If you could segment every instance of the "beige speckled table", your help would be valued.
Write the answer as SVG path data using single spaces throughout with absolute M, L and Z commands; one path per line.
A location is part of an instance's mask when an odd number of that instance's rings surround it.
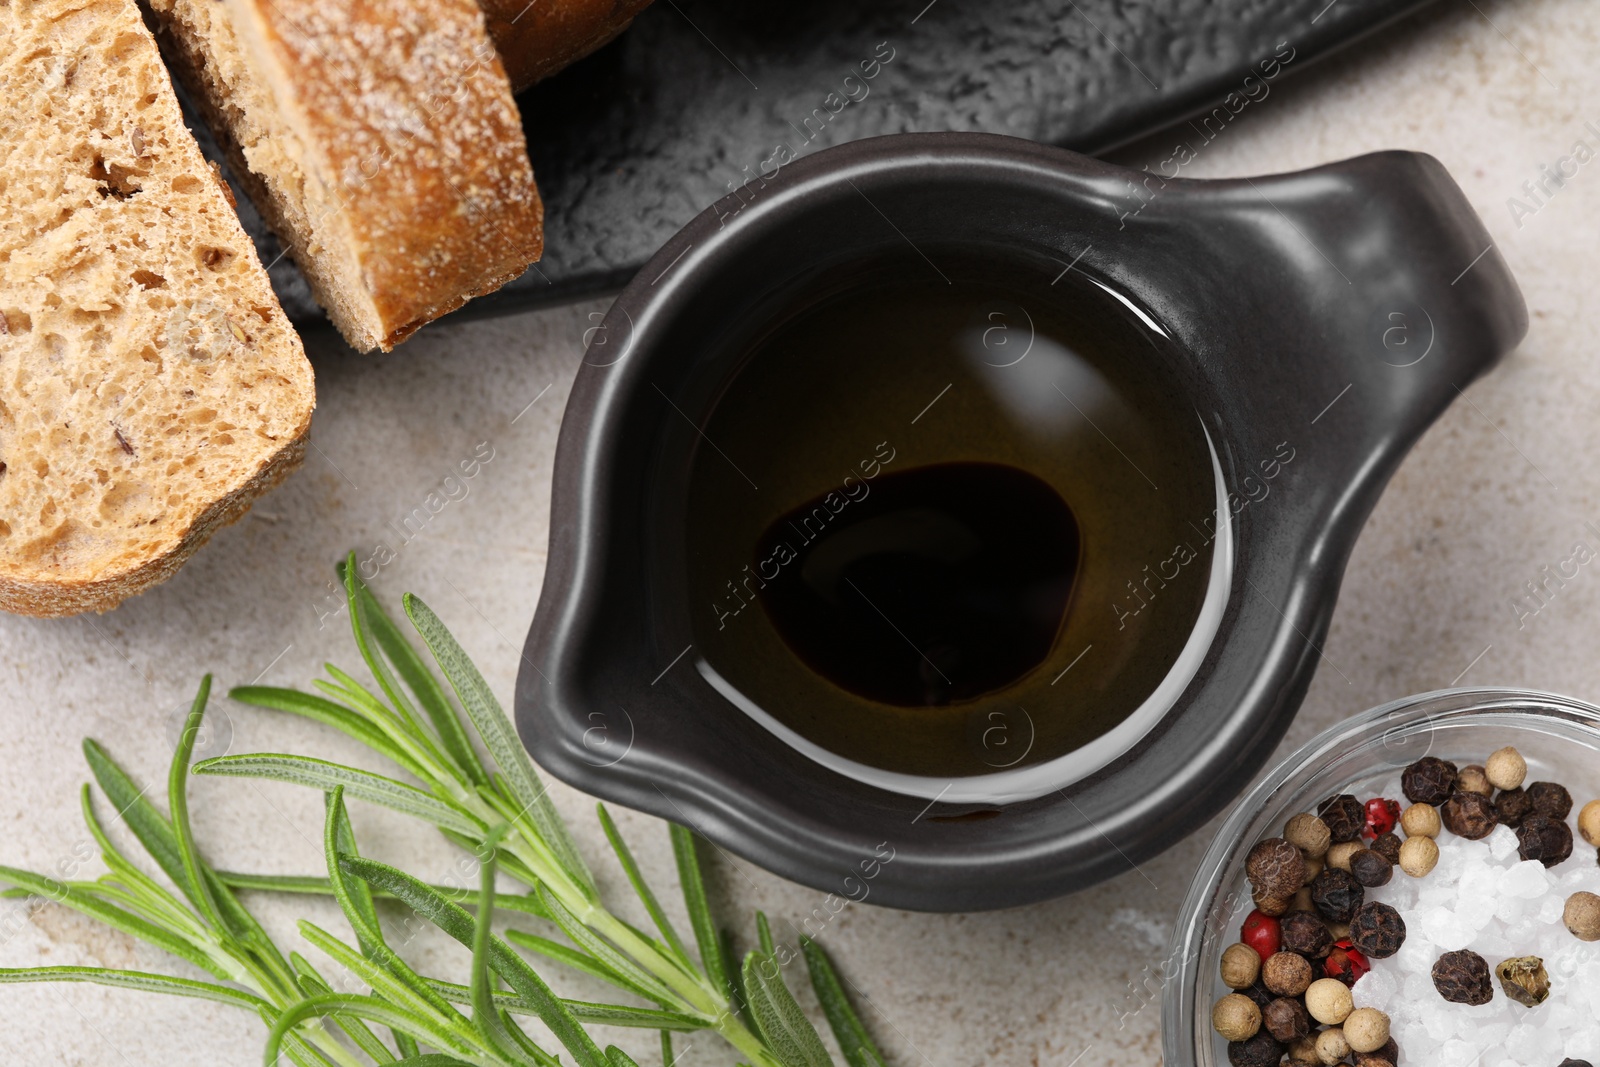
M 1521 350 L 1450 409 L 1401 468 L 1356 548 L 1320 669 L 1286 749 L 1344 715 L 1399 695 L 1459 683 L 1522 685 L 1600 697 L 1600 564 L 1587 565 L 1536 613 L 1517 605 L 1527 582 L 1597 537 L 1584 523 L 1600 520 L 1600 381 L 1587 296 L 1600 288 L 1600 162 L 1589 163 L 1539 207 L 1520 188 L 1583 141 L 1600 150 L 1600 8 L 1590 0 L 1447 0 L 1334 61 L 1278 84 L 1209 144 L 1185 174 L 1216 177 L 1292 169 L 1378 148 L 1409 147 L 1437 154 L 1462 184 L 1520 279 L 1532 322 Z M 0 617 L 0 862 L 68 874 L 92 872 L 75 792 L 86 776 L 78 741 L 92 735 L 159 789 L 183 704 L 206 669 L 225 683 L 307 684 L 325 659 L 356 660 L 342 619 L 327 620 L 333 561 L 347 548 L 396 547 L 379 590 L 418 592 L 446 618 L 507 700 L 545 563 L 548 483 L 559 418 L 595 303 L 505 320 L 434 325 L 387 358 L 356 357 L 325 336 L 309 340 L 321 394 L 307 467 L 201 553 L 170 583 L 103 617 L 48 621 Z M 826 934 L 840 965 L 871 1000 L 865 1014 L 895 1065 L 1152 1064 L 1159 1060 L 1159 966 L 1173 915 L 1209 833 L 1203 832 L 1138 871 L 1080 896 L 998 914 L 931 916 L 852 906 Z M 229 1009 L 82 986 L 0 989 L 0 1063 L 238 1065 L 258 1063 L 262 1025 Z M 292 788 L 204 780 L 193 788 L 198 838 L 219 865 L 280 873 L 316 869 L 321 798 Z M 0 903 L 0 966 L 69 963 L 165 968 L 157 955 L 57 908 Z M 205 753 L 275 749 L 360 759 L 350 743 L 315 727 L 220 702 Z M 760 907 L 781 922 L 808 914 L 819 894 L 726 860 L 713 869 L 714 890 L 729 915 Z M 397 816 L 362 806 L 354 814 L 367 851 L 443 880 L 457 857 Z M 468 490 L 406 538 L 396 531 L 460 459 L 493 452 Z M 672 862 L 661 823 L 622 813 L 649 875 L 668 881 Z M 554 793 L 596 861 L 605 847 L 587 798 L 558 786 Z M 330 907 L 262 902 L 272 928 L 290 941 L 297 913 L 336 923 Z M 412 948 L 425 967 L 459 970 L 465 954 L 441 939 L 420 937 Z M 1158 136 L 1121 155 L 1139 164 L 1167 158 L 1173 138 Z M 732 1062 L 710 1039 L 696 1039 L 686 1063 Z M 652 1041 L 632 1037 L 646 1064 Z M 1538 210 L 1512 214 L 1513 196 Z

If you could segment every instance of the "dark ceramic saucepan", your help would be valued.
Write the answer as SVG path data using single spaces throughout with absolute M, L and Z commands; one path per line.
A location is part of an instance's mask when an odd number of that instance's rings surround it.
M 1520 340 L 1527 316 L 1513 278 L 1469 205 L 1437 160 L 1408 152 L 1381 153 L 1292 174 L 1221 182 L 1168 179 L 1011 138 L 929 133 L 856 142 L 787 164 L 708 210 L 671 240 L 620 296 L 591 342 L 567 409 L 556 460 L 549 566 L 515 694 L 518 726 L 534 757 L 558 777 L 586 791 L 690 826 L 723 847 L 787 877 L 848 898 L 919 910 L 964 910 L 1014 906 L 1084 888 L 1172 845 L 1237 796 L 1283 734 L 1315 671 L 1345 563 L 1362 524 L 1406 450 L 1459 392 Z M 807 292 L 848 284 L 861 263 L 954 276 L 971 269 L 1036 280 L 1035 294 L 1062 293 L 1145 345 L 1166 389 L 1199 418 L 1215 478 L 1215 535 L 1205 594 L 1188 639 L 1148 701 L 1102 737 L 1057 758 L 969 775 L 908 775 L 851 761 L 778 722 L 711 670 L 697 647 L 696 613 L 708 608 L 687 593 L 686 501 L 696 453 L 717 446 L 704 432 L 755 338 Z

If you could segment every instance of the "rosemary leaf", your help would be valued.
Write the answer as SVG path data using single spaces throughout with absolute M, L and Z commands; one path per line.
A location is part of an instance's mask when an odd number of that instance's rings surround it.
M 617 1046 L 611 1045 L 606 1048 L 605 1052 L 608 1058 L 615 1067 L 638 1067 L 637 1063 Z
M 218 929 L 236 932 L 223 919 L 208 880 L 202 876 L 201 867 L 188 818 L 187 797 L 187 782 L 191 754 L 201 726 L 212 682 L 211 674 L 203 677 L 187 717 L 170 765 L 168 781 L 168 807 L 183 874 L 187 894 L 204 916 Z
M 343 800 L 343 785 L 325 795 L 324 854 L 332 893 L 351 926 L 361 950 L 371 956 L 384 942 L 370 887 L 364 882 L 346 877 L 337 864 L 340 853 L 358 854 Z
M 538 776 L 524 746 L 483 677 L 450 632 L 425 603 L 410 593 L 402 599 L 407 614 L 455 691 L 458 698 L 501 773 L 520 811 L 525 811 L 533 821 L 545 843 L 559 856 L 570 877 L 593 899 L 598 899 L 594 881 Z
M 273 1012 L 272 1004 L 251 993 L 225 986 L 175 977 L 138 971 L 76 966 L 51 966 L 34 968 L 0 969 L 0 984 L 51 982 L 78 982 L 209 1000 L 257 1012 Z
M 756 915 L 756 920 L 758 935 L 758 941 L 762 952 L 769 956 L 775 956 L 775 945 L 768 920 L 764 912 L 757 910 Z
M 308 786 L 326 792 L 342 785 L 349 796 L 384 806 L 464 834 L 480 837 L 485 830 L 471 815 L 429 794 L 391 778 L 339 764 L 308 757 L 274 753 L 223 756 L 203 761 L 194 766 L 195 774 L 251 778 Z
M 98 743 L 86 738 L 81 747 L 94 776 L 113 808 L 161 869 L 176 886 L 183 890 L 186 881 L 181 858 L 170 824 L 145 796 L 145 790 L 138 788 L 131 779 Z
M 248 705 L 297 715 L 337 729 L 420 778 L 425 777 L 421 767 L 390 741 L 386 735 L 358 713 L 332 700 L 291 689 L 265 686 L 242 686 L 230 690 L 229 698 Z
M 581 1022 L 632 1028 L 655 1029 L 667 1031 L 686 1032 L 706 1029 L 706 1020 L 697 1016 L 657 1009 L 563 999 L 564 1006 Z M 442 996 L 453 1004 L 471 1005 L 471 996 L 469 987 L 431 978 L 427 981 Z M 535 1007 L 514 993 L 495 992 L 495 1003 L 501 1009 L 524 1015 L 537 1015 Z
M 703 1018 L 682 1013 L 621 1005 L 600 1004 L 582 1001 L 567 1000 L 565 1002 L 574 1015 L 583 1022 L 622 1027 L 653 1029 L 665 1031 L 688 1032 L 707 1028 Z
M 647 1000 L 655 1000 L 660 1003 L 659 994 L 636 982 L 586 953 L 555 941 L 517 930 L 507 930 L 505 937 L 514 945 L 540 954 L 553 961 L 601 980 L 609 984 Z
M 306 895 L 333 896 L 330 879 L 318 876 L 274 875 L 227 871 L 219 871 L 216 876 L 229 888 Z M 540 918 L 548 918 L 536 900 L 519 894 L 497 894 L 495 900 L 496 910 L 518 912 Z M 447 898 L 458 898 L 462 893 L 461 888 L 429 884 L 430 889 Z M 380 899 L 397 899 L 385 891 L 372 889 L 374 897 Z M 468 896 L 455 902 L 471 905 L 475 900 Z
M 536 1067 L 533 1060 L 511 1034 L 516 1025 L 501 1014 L 494 1001 L 494 990 L 489 959 L 491 950 L 494 888 L 498 844 L 510 830 L 510 824 L 500 824 L 485 838 L 483 855 L 480 861 L 480 888 L 472 948 L 470 983 L 474 1028 L 486 1044 L 514 1063 Z
M 661 907 L 653 892 L 645 881 L 627 845 L 604 805 L 600 803 L 596 807 L 601 826 L 630 883 L 663 937 L 670 952 L 680 963 L 684 964 L 687 973 L 693 974 L 693 964 L 687 948 Z
M 355 594 L 360 616 L 386 657 L 427 714 L 444 748 L 472 784 L 488 784 L 489 778 L 469 740 L 459 716 L 435 677 L 398 627 L 364 583 L 357 581 Z M 347 571 L 352 567 L 347 559 L 345 566 Z
M 732 988 L 725 970 L 714 918 L 711 914 L 705 891 L 702 871 L 699 863 L 694 835 L 684 827 L 672 824 L 670 828 L 671 838 L 685 904 L 695 935 L 703 967 L 713 986 L 725 996 L 731 994 Z
M 752 952 L 747 954 L 742 969 L 743 982 L 751 1014 L 758 1030 L 773 1052 L 786 1067 L 829 1067 L 831 1059 L 815 1030 L 805 1016 L 782 980 L 780 968 L 775 957 L 764 953 Z
M 885 1060 L 868 1033 L 845 993 L 841 981 L 822 947 L 810 938 L 802 935 L 800 943 L 814 990 L 840 1048 L 851 1067 L 887 1067 Z
M 376 653 L 368 636 L 370 626 L 366 611 L 367 603 L 358 593 L 364 588 L 358 577 L 353 550 L 338 570 L 346 592 L 348 613 L 358 651 L 382 689 L 398 719 L 419 737 L 423 734 L 420 723 L 410 702 L 400 690 L 386 661 Z M 457 767 L 457 772 L 465 781 L 465 772 Z

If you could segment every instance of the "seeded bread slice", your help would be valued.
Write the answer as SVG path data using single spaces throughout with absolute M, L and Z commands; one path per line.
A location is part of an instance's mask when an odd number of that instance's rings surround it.
M 43 617 L 104 610 L 168 577 L 216 528 L 242 515 L 250 500 L 282 479 L 302 458 L 314 401 L 312 371 L 221 185 L 183 123 L 171 83 L 134 0 L 11 0 L 0 7 L 0 267 L 0 609 Z
M 331 318 L 353 347 L 388 350 L 425 323 L 521 274 L 542 252 L 542 211 L 509 83 L 474 0 L 149 0 L 170 65 L 196 98 L 256 205 L 284 242 Z

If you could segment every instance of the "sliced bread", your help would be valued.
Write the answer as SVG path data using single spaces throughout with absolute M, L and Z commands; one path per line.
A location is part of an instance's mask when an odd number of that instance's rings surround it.
M 519 275 L 542 253 L 542 211 L 509 83 L 474 0 L 146 0 L 156 16 L 165 51 L 176 74 L 190 88 L 256 205 L 284 242 L 338 329 L 357 350 L 390 349 L 422 325 Z
M 0 3 L 0 98 L 7 102 L 0 114 L 0 609 L 42 617 L 105 610 L 169 576 L 217 527 L 242 515 L 250 500 L 282 479 L 302 459 L 314 401 L 312 371 L 220 182 L 184 125 L 172 85 L 134 0 L 13 0 Z

